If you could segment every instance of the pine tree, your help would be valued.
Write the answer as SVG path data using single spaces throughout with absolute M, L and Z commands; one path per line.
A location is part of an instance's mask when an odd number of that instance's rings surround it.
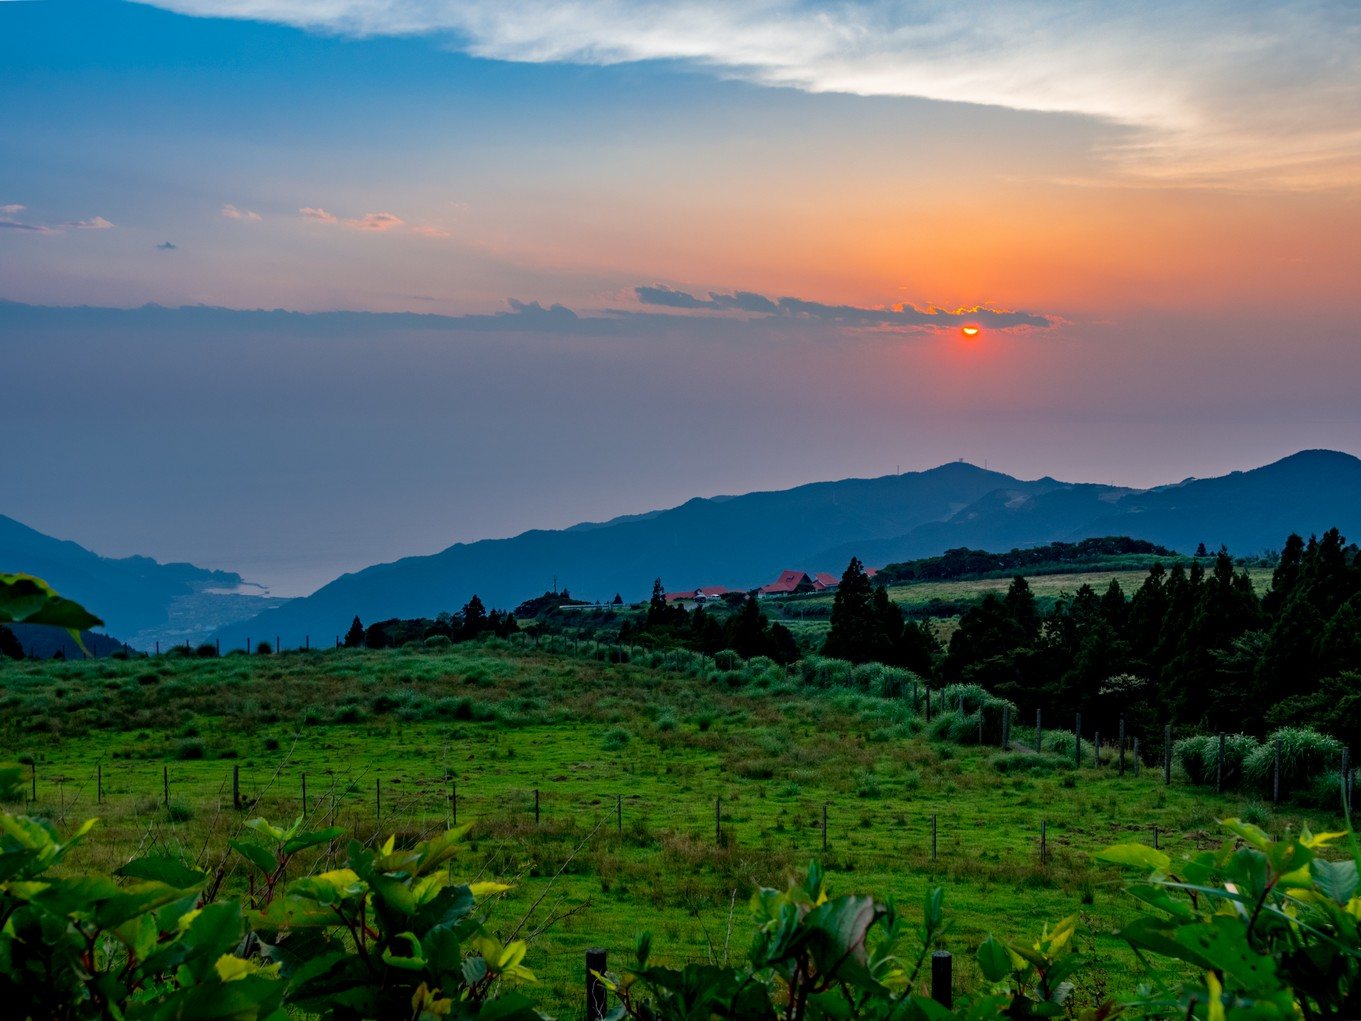
M 365 630 L 357 614 L 353 619 L 352 623 L 344 638 L 344 648 L 358 648 L 363 647 L 365 638 Z

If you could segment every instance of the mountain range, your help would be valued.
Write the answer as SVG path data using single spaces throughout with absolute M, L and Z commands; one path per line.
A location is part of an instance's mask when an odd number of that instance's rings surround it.
M 475 592 L 488 607 L 509 608 L 557 583 L 581 598 L 609 600 L 618 592 L 628 601 L 645 598 L 657 576 L 673 591 L 709 584 L 749 589 L 772 580 L 784 568 L 840 573 L 854 554 L 871 566 L 933 555 L 960 546 L 996 550 L 1109 535 L 1127 535 L 1189 552 L 1201 542 L 1247 555 L 1278 548 L 1291 531 L 1307 534 L 1336 526 L 1351 536 L 1361 535 L 1361 460 L 1346 453 L 1312 449 L 1253 470 L 1142 490 L 1044 479 L 1026 481 L 959 461 L 914 473 L 808 484 L 787 490 L 691 500 L 671 509 L 554 531 L 533 530 L 510 538 L 456 544 L 433 555 L 406 558 L 341 576 L 311 595 L 220 631 L 224 646 L 279 635 L 285 646 L 328 641 L 357 615 L 366 623 L 381 618 L 427 616 L 458 609 Z
M 852 555 L 873 566 L 933 555 L 962 546 L 995 551 L 1098 536 L 1126 535 L 1188 552 L 1201 543 L 1247 555 L 1279 547 L 1291 531 L 1307 534 L 1338 526 L 1347 536 L 1361 536 L 1361 460 L 1347 453 L 1311 449 L 1257 469 L 1141 490 L 1044 478 L 1024 480 L 962 462 L 885 477 L 813 483 L 786 490 L 694 499 L 674 508 L 451 546 L 441 552 L 380 564 L 337 578 L 305 598 L 284 601 L 243 594 L 240 575 L 136 557 L 109 560 L 0 516 L 0 570 L 22 570 L 40 575 L 105 618 L 110 632 L 142 648 L 159 641 L 203 640 L 215 633 L 225 648 L 278 637 L 285 647 L 328 644 L 357 615 L 366 623 L 383 618 L 428 616 L 459 609 L 474 592 L 490 607 L 508 608 L 557 584 L 579 597 L 606 601 L 618 593 L 630 601 L 645 598 L 655 577 L 675 591 L 707 584 L 749 589 L 770 581 L 784 568 L 840 573 Z
M 261 589 L 247 585 L 238 573 L 205 569 L 186 563 L 161 563 L 144 556 L 105 558 L 74 542 L 54 538 L 0 514 L 0 572 L 33 574 L 44 579 L 64 596 L 76 600 L 104 620 L 107 633 L 137 649 L 151 649 L 158 642 L 165 646 L 185 641 L 199 641 L 218 628 L 282 605 L 285 600 L 265 595 Z M 26 644 L 39 641 L 34 635 Z

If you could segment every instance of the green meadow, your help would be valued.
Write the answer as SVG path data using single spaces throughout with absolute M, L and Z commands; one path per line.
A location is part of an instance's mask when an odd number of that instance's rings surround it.
M 137 854 L 168 851 L 208 871 L 224 868 L 227 889 L 242 887 L 246 871 L 227 843 L 252 816 L 340 825 L 361 840 L 417 840 L 456 823 L 472 825 L 456 867 L 467 878 L 494 878 L 515 884 L 492 907 L 491 925 L 501 938 L 527 938 L 548 1010 L 579 1010 L 584 950 L 601 945 L 622 965 L 640 929 L 654 932 L 655 960 L 677 962 L 741 957 L 748 938 L 746 902 L 757 885 L 781 886 L 813 857 L 827 865 L 834 892 L 870 892 L 915 907 L 930 886 L 943 886 L 962 988 L 975 982 L 973 950 L 990 932 L 1012 940 L 1037 935 L 1042 924 L 1078 912 L 1089 966 L 1080 972 L 1079 1003 L 1131 988 L 1139 964 L 1113 933 L 1130 912 L 1116 873 L 1092 864 L 1091 852 L 1120 841 L 1157 839 L 1171 854 L 1220 843 L 1219 819 L 1239 815 L 1271 828 L 1336 828 L 1337 818 L 1208 792 L 1151 765 L 1121 774 L 1113 757 L 1094 769 L 1088 746 L 1081 769 L 1066 755 L 1033 752 L 1032 733 L 1017 726 L 1010 749 L 932 741 L 910 702 L 856 692 L 809 690 L 777 667 L 755 674 L 669 669 L 658 655 L 623 664 L 603 662 L 596 647 L 569 653 L 494 641 L 441 648 L 62 662 L 9 662 L 0 668 L 0 743 L 30 768 L 36 802 L 23 807 L 69 828 L 92 816 L 101 821 L 67 868 L 108 871 Z M 299 870 L 323 869 L 343 849 L 336 847 L 296 863 Z M 244 805 L 233 807 L 233 773 Z

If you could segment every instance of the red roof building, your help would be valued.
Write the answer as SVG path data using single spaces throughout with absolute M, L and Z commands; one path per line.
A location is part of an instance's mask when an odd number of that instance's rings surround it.
M 789 595 L 814 592 L 816 588 L 813 580 L 806 572 L 793 570 L 783 570 L 776 581 L 763 587 L 759 590 L 762 595 L 772 596 L 777 595 Z

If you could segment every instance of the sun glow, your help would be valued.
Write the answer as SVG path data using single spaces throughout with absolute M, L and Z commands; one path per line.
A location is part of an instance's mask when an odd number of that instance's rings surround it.
M 978 335 L 981 329 L 976 325 L 965 325 L 961 327 L 961 333 L 966 337 L 972 338 Z

